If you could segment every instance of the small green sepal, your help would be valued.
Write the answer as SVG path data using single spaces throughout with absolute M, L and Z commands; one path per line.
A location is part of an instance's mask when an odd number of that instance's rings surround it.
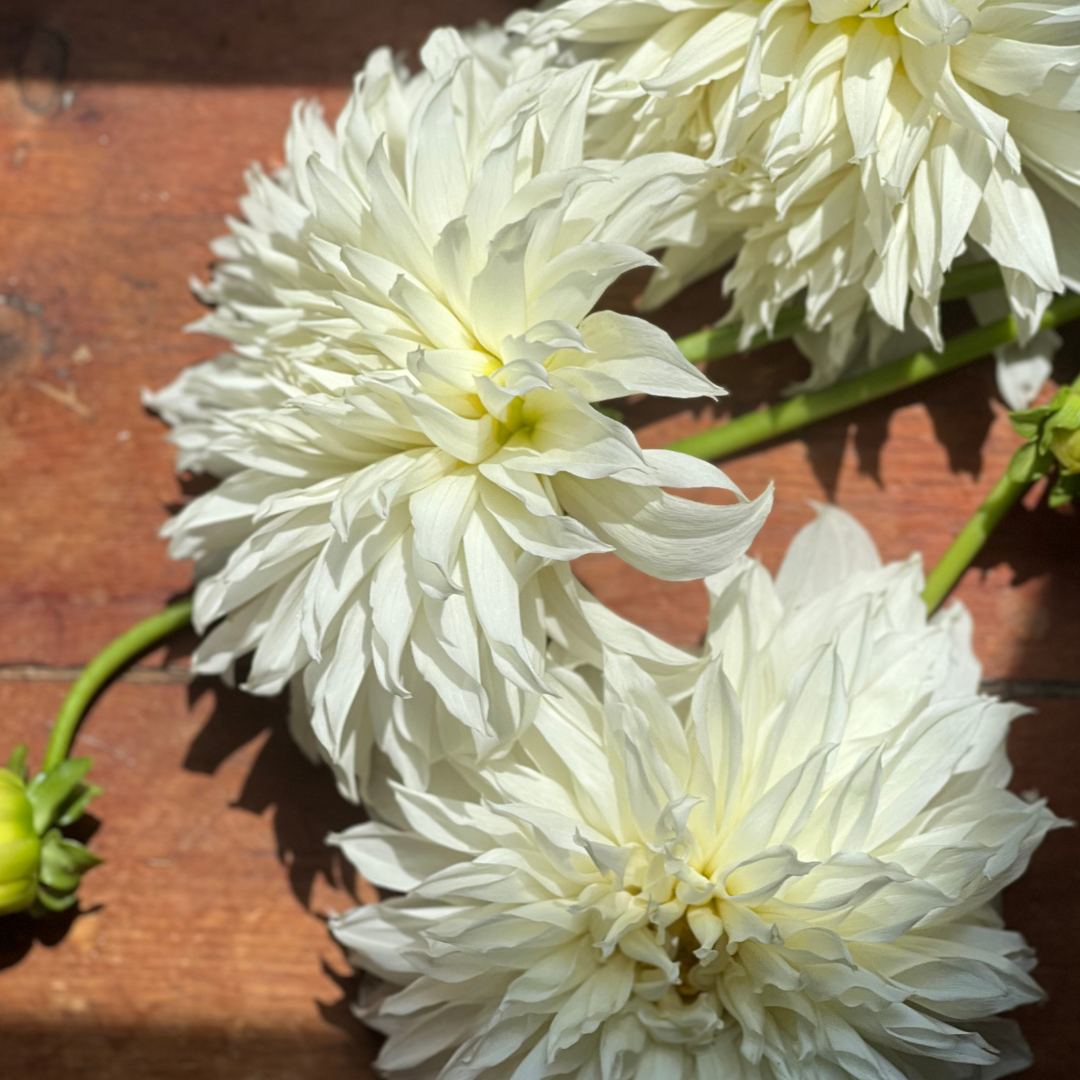
M 1074 476 L 1080 473 L 1080 427 L 1072 430 L 1060 426 L 1052 435 L 1050 447 L 1058 461 L 1062 474 L 1068 476 Z
M 27 767 L 28 749 L 25 744 L 18 744 L 12 751 L 8 759 L 7 769 L 16 775 L 25 782 L 27 775 Z
M 1013 427 L 1026 441 L 1011 459 L 1008 469 L 1008 477 L 1018 483 L 1032 483 L 1045 477 L 1055 476 L 1047 497 L 1050 507 L 1060 507 L 1080 498 L 1080 378 L 1070 386 L 1062 387 L 1049 404 L 1010 414 Z
M 91 758 L 70 758 L 64 760 L 52 770 L 40 773 L 29 782 L 27 790 L 35 809 L 35 827 L 40 836 L 54 823 L 59 822 L 73 802 L 81 801 L 85 787 L 81 782 L 91 767 Z

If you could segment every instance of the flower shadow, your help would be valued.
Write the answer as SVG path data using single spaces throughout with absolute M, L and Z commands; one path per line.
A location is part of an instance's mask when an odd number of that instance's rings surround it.
M 1080 638 L 1080 560 L 1076 557 L 1080 542 L 1080 504 L 1053 509 L 1046 501 L 1046 483 L 1039 483 L 1019 506 L 1014 507 L 997 527 L 973 564 L 985 573 L 1003 564 L 1011 569 L 1013 588 L 1038 581 L 1038 602 L 1007 628 L 1017 647 L 1010 667 L 1026 680 L 1045 680 L 1063 686 L 1062 695 L 1076 700 L 1078 690 L 1075 679 Z M 1065 346 L 1059 353 L 1053 376 L 1061 386 L 1073 381 L 1080 372 L 1080 327 L 1074 324 L 1064 329 Z
M 316 909 L 314 894 L 320 877 L 331 888 L 347 892 L 354 899 L 370 890 L 339 851 L 324 844 L 326 835 L 364 820 L 364 809 L 344 799 L 338 792 L 329 767 L 312 763 L 303 753 L 289 732 L 287 695 L 262 699 L 228 687 L 218 680 L 199 677 L 192 682 L 188 695 L 191 706 L 208 695 L 213 695 L 213 711 L 190 745 L 183 766 L 194 772 L 212 774 L 231 756 L 254 741 L 263 740 L 233 806 L 260 816 L 273 807 L 273 824 L 278 856 L 287 869 L 292 894 L 308 912 L 325 923 L 326 915 Z M 364 1051 L 364 1061 L 374 1056 L 378 1038 L 357 1019 L 351 1008 L 358 995 L 359 977 L 339 972 L 323 960 L 324 975 L 341 993 L 333 1002 L 317 1000 L 315 1006 L 326 1024 L 339 1030 Z
M 1016 675 L 1014 691 L 1018 693 L 1047 693 L 1072 698 L 1080 716 L 1080 688 L 1075 679 L 1080 638 L 1080 561 L 1075 557 L 1080 541 L 1080 508 L 1074 506 L 1052 509 L 1047 504 L 1043 484 L 1032 494 L 1039 499 L 1033 506 L 1030 499 L 1009 511 L 974 561 L 974 567 L 985 574 L 1002 565 L 1010 568 L 1012 589 L 1030 582 L 1037 583 L 1037 600 L 1031 604 L 1003 611 L 1007 633 L 1015 648 L 1008 666 Z
M 329 886 L 355 894 L 355 877 L 349 864 L 323 842 L 327 834 L 364 820 L 364 811 L 339 795 L 329 768 L 306 758 L 290 735 L 287 723 L 287 703 L 283 695 L 274 699 L 259 698 L 227 687 L 216 680 L 197 678 L 190 684 L 189 701 L 193 705 L 208 694 L 215 698 L 212 713 L 188 749 L 184 765 L 190 771 L 212 775 L 228 757 L 255 740 L 263 740 L 233 806 L 260 816 L 273 807 L 273 825 L 278 855 L 287 868 L 291 892 L 304 907 L 311 911 L 312 893 L 320 876 Z
M 353 1005 L 358 999 L 363 976 L 354 972 L 343 974 L 337 971 L 324 961 L 322 967 L 324 976 L 340 990 L 340 997 L 332 1003 L 317 1002 L 317 1008 L 322 1018 L 327 1024 L 340 1030 L 360 1046 L 371 1049 L 371 1057 L 375 1055 L 382 1039 L 374 1030 L 365 1026 L 356 1015 Z

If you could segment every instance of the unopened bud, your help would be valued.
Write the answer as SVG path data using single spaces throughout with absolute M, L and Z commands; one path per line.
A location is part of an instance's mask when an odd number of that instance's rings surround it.
M 1080 474 L 1080 429 L 1070 431 L 1063 428 L 1057 428 L 1051 438 L 1051 449 L 1059 464 L 1061 470 L 1064 475 L 1073 475 Z
M 0 768 L 0 915 L 21 911 L 31 906 L 37 897 L 41 850 L 41 842 L 34 828 L 33 808 L 26 793 L 26 785 L 21 777 L 8 768 Z
M 40 773 L 27 782 L 25 746 L 15 749 L 7 768 L 0 768 L 0 916 L 30 909 L 35 914 L 66 909 L 75 903 L 77 887 L 84 872 L 101 861 L 82 844 L 65 836 L 60 829 L 76 822 L 99 789 L 83 782 L 91 762 L 87 759 L 66 759 L 50 771 Z
M 1010 414 L 1014 427 L 1027 442 L 1015 454 L 1009 466 L 1009 476 L 1018 483 L 1031 483 L 1049 475 L 1054 477 L 1049 487 L 1048 502 L 1051 507 L 1058 507 L 1080 499 L 1080 377 L 1070 386 L 1062 387 L 1048 405 Z

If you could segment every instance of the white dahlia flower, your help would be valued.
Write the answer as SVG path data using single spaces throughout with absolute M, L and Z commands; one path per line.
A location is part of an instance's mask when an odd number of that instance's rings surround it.
M 818 384 L 836 378 L 851 353 L 860 317 L 868 308 L 889 327 L 903 328 L 907 317 L 940 348 L 939 299 L 944 274 L 962 252 L 979 249 L 1001 264 L 1010 304 L 1028 340 L 1054 292 L 1080 284 L 1080 23 L 1074 9 L 1056 0 L 1017 4 L 1003 0 L 770 0 L 568 0 L 545 11 L 521 13 L 511 22 L 534 42 L 569 42 L 577 54 L 605 56 L 591 128 L 596 155 L 630 155 L 662 147 L 691 151 L 722 167 L 694 214 L 683 223 L 683 243 L 671 250 L 648 298 L 656 303 L 737 255 L 725 282 L 746 339 L 772 324 L 780 308 L 804 291 L 810 329 L 828 331 L 827 359 L 815 372 Z M 1023 375 L 1015 373 L 1002 386 L 1018 395 Z
M 495 65 L 475 56 L 459 35 L 445 30 L 428 42 L 424 73 L 410 80 L 380 51 L 371 58 L 333 131 L 313 105 L 297 108 L 286 145 L 287 167 L 274 178 L 252 169 L 243 215 L 215 250 L 222 260 L 205 295 L 217 308 L 198 328 L 229 338 L 235 350 L 189 370 L 148 401 L 174 428 L 180 467 L 222 478 L 167 525 L 173 557 L 196 560 L 195 625 L 208 633 L 194 656 L 197 671 L 228 674 L 239 657 L 253 653 L 246 688 L 271 695 L 299 674 L 313 705 L 315 733 L 331 760 L 354 760 L 361 750 L 350 709 L 434 692 L 486 753 L 512 737 L 521 719 L 517 691 L 549 692 L 544 670 L 548 637 L 619 647 L 659 662 L 688 663 L 686 656 L 590 605 L 567 563 L 587 552 L 614 551 L 645 572 L 667 579 L 696 579 L 729 564 L 745 550 L 769 511 L 771 492 L 748 503 L 719 469 L 681 455 L 641 449 L 630 431 L 591 403 L 640 392 L 687 398 L 719 393 L 661 331 L 638 319 L 592 309 L 607 286 L 627 269 L 649 264 L 653 221 L 700 178 L 704 164 L 671 153 L 608 166 L 582 164 L 582 133 L 595 67 L 543 71 L 503 87 Z M 735 505 L 712 505 L 670 495 L 667 487 L 720 489 L 735 495 Z
M 918 560 L 882 567 L 865 532 L 836 510 L 798 536 L 775 583 L 760 566 L 746 559 L 712 580 L 711 659 L 689 702 L 675 706 L 631 659 L 607 656 L 601 700 L 582 677 L 560 670 L 561 696 L 545 698 L 512 757 L 461 774 L 459 798 L 402 790 L 378 806 L 384 818 L 334 837 L 368 880 L 402 895 L 335 917 L 332 930 L 371 975 L 359 1013 L 388 1037 L 377 1064 L 390 1076 L 446 1080 L 729 1080 L 964 1080 L 1002 1076 L 1029 1060 L 1015 1024 L 996 1015 L 1039 998 L 1030 951 L 1019 934 L 1005 930 L 992 902 L 1025 868 L 1035 847 L 1058 822 L 1043 803 L 1009 793 L 1004 734 L 1021 709 L 980 694 L 967 617 L 958 609 L 927 622 Z

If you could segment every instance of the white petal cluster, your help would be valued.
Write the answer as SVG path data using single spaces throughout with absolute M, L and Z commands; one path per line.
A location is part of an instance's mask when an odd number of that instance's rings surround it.
M 545 698 L 513 756 L 461 774 L 457 795 L 403 791 L 377 805 L 384 818 L 336 837 L 367 879 L 403 895 L 338 916 L 333 931 L 373 976 L 360 1013 L 388 1036 L 378 1063 L 387 1074 L 419 1080 L 730 1080 L 971 1080 L 1005 1075 L 1028 1064 L 1015 1024 L 997 1015 L 1039 997 L 1030 952 L 1020 935 L 1005 930 L 991 901 L 1023 871 L 1034 848 L 1057 821 L 1042 803 L 1011 794 L 1004 740 L 1010 721 L 1024 710 L 981 695 L 962 610 L 927 623 L 918 560 L 881 567 L 866 535 L 849 519 L 833 510 L 797 538 L 776 582 L 748 559 L 711 580 L 710 661 L 689 702 L 673 703 L 630 658 L 608 656 L 599 697 L 577 673 L 559 671 L 561 696 Z
M 781 307 L 804 291 L 810 328 L 828 333 L 828 349 L 815 351 L 817 384 L 835 379 L 850 355 L 867 309 L 889 327 L 903 328 L 907 319 L 940 348 L 939 299 L 944 274 L 963 253 L 978 251 L 1000 263 L 1011 308 L 1030 339 L 1052 294 L 1080 282 L 1080 24 L 1076 9 L 1058 0 L 880 0 L 567 0 L 541 12 L 523 12 L 511 23 L 537 42 L 568 41 L 578 55 L 606 58 L 590 129 L 596 154 L 631 156 L 661 146 L 698 154 L 720 168 L 696 212 L 682 225 L 684 243 L 671 251 L 651 293 L 656 303 L 735 256 L 724 286 L 733 294 L 733 316 L 743 321 L 745 339 L 771 325 Z M 1013 375 L 1013 396 L 1026 393 Z
M 658 663 L 689 659 L 591 605 L 567 564 L 584 553 L 613 551 L 657 578 L 692 579 L 728 565 L 746 549 L 769 509 L 770 492 L 749 503 L 717 468 L 668 452 L 642 450 L 628 429 L 592 404 L 638 392 L 690 398 L 718 393 L 664 334 L 641 320 L 593 309 L 609 284 L 628 269 L 650 264 L 654 223 L 700 179 L 704 164 L 668 153 L 621 163 L 583 163 L 583 131 L 596 65 L 560 70 L 516 57 L 488 34 L 471 43 L 443 30 L 424 48 L 424 72 L 410 79 L 383 50 L 373 54 L 333 131 L 312 105 L 298 108 L 288 136 L 286 169 L 275 178 L 253 169 L 239 219 L 215 249 L 222 260 L 205 295 L 217 308 L 199 327 L 232 341 L 233 351 L 190 370 L 148 401 L 174 426 L 180 466 L 222 478 L 167 525 L 174 557 L 196 560 L 195 623 L 206 635 L 194 658 L 202 673 L 230 673 L 237 658 L 253 654 L 246 688 L 269 695 L 302 677 L 323 751 L 350 776 L 364 771 L 372 736 L 364 717 L 380 714 L 382 749 L 394 760 L 396 745 L 421 773 L 433 737 L 425 696 L 436 695 L 439 714 L 471 731 L 474 755 L 504 746 L 522 723 L 521 692 L 549 693 L 544 664 L 549 640 L 598 653 L 600 640 Z M 733 505 L 708 504 L 670 495 L 667 488 L 719 488 Z

